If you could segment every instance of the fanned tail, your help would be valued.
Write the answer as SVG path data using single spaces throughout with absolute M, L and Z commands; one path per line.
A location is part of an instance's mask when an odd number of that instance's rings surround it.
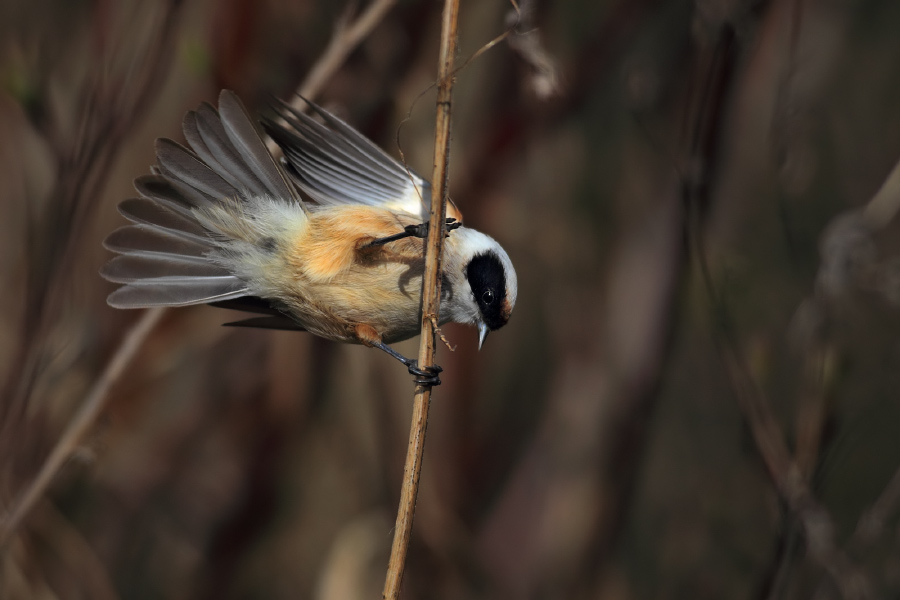
M 271 156 L 241 102 L 233 92 L 222 90 L 219 99 L 219 111 L 205 103 L 185 116 L 183 127 L 189 149 L 169 139 L 159 139 L 156 144 L 157 164 L 150 175 L 138 178 L 134 185 L 141 197 L 126 200 L 119 205 L 119 212 L 134 224 L 116 230 L 105 241 L 105 247 L 119 254 L 102 269 L 101 274 L 109 280 L 124 285 L 109 296 L 108 303 L 115 308 L 143 308 L 157 306 L 181 306 L 233 300 L 254 295 L 248 280 L 222 260 L 222 249 L 237 244 L 252 246 L 259 241 L 251 238 L 232 239 L 233 232 L 224 232 L 215 224 L 228 221 L 226 214 L 236 206 L 281 202 L 296 209 L 305 210 L 295 187 Z

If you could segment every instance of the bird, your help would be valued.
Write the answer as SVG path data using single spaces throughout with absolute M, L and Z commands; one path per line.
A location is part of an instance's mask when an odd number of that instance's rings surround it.
M 344 121 L 305 98 L 311 115 L 276 99 L 271 112 L 255 122 L 234 91 L 221 90 L 217 108 L 206 102 L 186 113 L 182 123 L 186 146 L 164 137 L 155 140 L 156 164 L 133 182 L 139 196 L 122 201 L 117 209 L 131 224 L 116 229 L 103 242 L 116 255 L 100 270 L 103 278 L 121 285 L 108 296 L 108 305 L 120 309 L 185 306 L 203 304 L 253 313 L 257 316 L 225 325 L 309 332 L 329 340 L 378 348 L 403 363 L 422 385 L 440 385 L 438 364 L 421 367 L 389 346 L 420 333 L 421 299 L 431 186 Z M 462 215 L 451 200 L 448 205 L 438 326 L 451 321 L 476 326 L 480 350 L 489 333 L 506 325 L 517 300 L 517 276 L 509 255 L 493 237 L 462 225 Z M 283 153 L 277 160 L 263 140 L 264 132 Z

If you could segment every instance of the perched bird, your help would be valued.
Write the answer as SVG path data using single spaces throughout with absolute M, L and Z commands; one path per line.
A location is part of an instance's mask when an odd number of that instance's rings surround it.
M 116 309 L 208 304 L 262 315 L 229 325 L 307 331 L 330 340 L 377 347 L 404 363 L 422 384 L 438 385 L 439 366 L 420 368 L 387 345 L 419 334 L 422 284 L 430 186 L 347 124 L 314 103 L 308 104 L 320 121 L 283 103 L 274 108 L 278 118 L 262 118 L 264 130 L 283 149 L 283 159 L 275 161 L 238 97 L 227 89 L 220 93 L 218 110 L 206 103 L 185 115 L 182 128 L 190 149 L 164 137 L 156 141 L 157 165 L 133 183 L 140 197 L 122 201 L 118 211 L 134 224 L 115 230 L 103 244 L 117 254 L 100 272 L 107 280 L 123 284 L 107 300 Z M 440 324 L 453 321 L 477 326 L 480 348 L 489 332 L 506 325 L 516 301 L 517 279 L 512 263 L 500 244 L 483 233 L 460 226 L 462 217 L 451 202 L 443 258 Z

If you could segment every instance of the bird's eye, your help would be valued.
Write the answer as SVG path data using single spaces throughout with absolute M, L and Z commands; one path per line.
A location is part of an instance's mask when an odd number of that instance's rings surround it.
M 492 290 L 489 289 L 483 292 L 482 299 L 484 303 L 489 305 L 493 302 L 494 298 L 494 294 L 493 294 Z

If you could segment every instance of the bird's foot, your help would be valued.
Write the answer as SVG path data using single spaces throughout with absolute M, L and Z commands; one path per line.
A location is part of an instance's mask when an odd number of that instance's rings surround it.
M 429 222 L 425 222 L 415 225 L 410 225 L 405 227 L 405 233 L 412 237 L 415 237 L 423 239 L 427 238 L 429 227 Z M 448 217 L 445 222 L 446 225 L 447 237 L 451 231 L 460 227 L 461 223 L 454 218 Z
M 409 373 L 415 376 L 414 382 L 418 385 L 432 387 L 441 385 L 441 381 L 439 375 L 443 370 L 441 366 L 434 364 L 419 369 L 417 360 L 410 360 L 408 367 Z
M 429 227 L 429 223 L 425 222 L 419 224 L 406 226 L 403 232 L 382 238 L 378 238 L 366 244 L 367 247 L 378 246 L 409 237 L 414 237 L 423 239 L 427 238 Z M 455 218 L 449 217 L 445 221 L 447 234 L 461 226 L 461 224 Z
M 433 365 L 420 368 L 416 359 L 407 358 L 382 342 L 376 341 L 368 344 L 383 351 L 402 363 L 408 368 L 410 374 L 415 376 L 414 382 L 418 385 L 432 387 L 440 385 L 441 381 L 439 375 L 443 370 L 439 365 Z

